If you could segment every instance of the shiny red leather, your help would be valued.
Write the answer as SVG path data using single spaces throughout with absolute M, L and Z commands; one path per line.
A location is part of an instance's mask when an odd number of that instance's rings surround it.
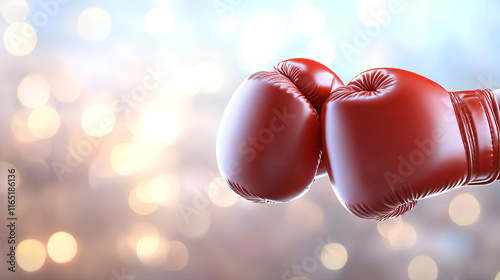
M 322 112 L 323 145 L 325 152 L 329 177 L 338 198 L 351 213 L 358 217 L 375 220 L 382 220 L 398 216 L 412 209 L 420 199 L 469 184 L 490 184 L 499 177 L 499 108 L 491 90 L 448 92 L 435 82 L 414 73 L 398 69 L 382 68 L 367 71 L 358 75 L 346 86 L 335 89 L 325 103 Z
M 298 197 L 305 193 L 316 176 L 322 153 L 322 147 L 319 112 L 332 89 L 343 85 L 337 75 L 324 65 L 308 59 L 291 59 L 279 63 L 272 71 L 264 71 L 253 74 L 242 83 L 233 95 L 225 110 L 218 132 L 216 152 L 219 169 L 222 176 L 234 191 L 250 201 L 271 203 L 288 201 Z

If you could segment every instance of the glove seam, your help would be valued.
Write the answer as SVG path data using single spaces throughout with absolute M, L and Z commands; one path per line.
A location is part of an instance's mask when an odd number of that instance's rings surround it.
M 493 145 L 493 141 L 494 135 L 492 129 L 492 125 L 490 119 L 491 118 L 486 118 L 488 122 L 488 125 L 490 133 L 491 139 L 490 146 L 492 153 L 494 149 Z M 478 90 L 474 91 L 474 93 L 477 97 L 482 108 L 486 116 L 489 112 L 488 111 L 484 104 L 482 99 L 478 93 Z M 494 171 L 493 166 L 493 164 L 491 164 L 491 169 L 487 177 L 484 179 L 485 183 L 491 182 L 490 181 Z
M 499 165 L 498 156 L 498 146 L 497 149 L 497 154 L 496 152 L 494 155 L 495 150 L 494 139 L 496 138 L 493 129 L 493 125 L 492 121 L 490 117 L 490 111 L 484 103 L 485 102 L 480 96 L 478 92 L 485 93 L 487 99 L 487 96 L 488 98 L 490 92 L 481 90 L 478 90 L 474 91 L 479 100 L 484 112 L 487 117 L 487 121 L 488 121 L 491 139 L 491 150 L 492 158 L 493 156 L 494 158 L 496 153 L 496 168 L 492 162 L 491 169 L 491 170 L 484 182 L 482 182 L 488 184 L 493 182 L 497 179 L 498 175 L 494 176 L 495 171 L 498 170 Z M 492 115 L 493 114 L 493 110 L 491 110 Z
M 464 179 L 466 180 L 461 185 L 468 185 L 472 180 L 472 171 L 475 170 L 473 159 L 472 157 L 474 156 L 469 143 L 470 139 L 469 140 L 469 135 L 471 130 L 470 125 L 470 121 L 467 117 L 465 111 L 465 106 L 462 101 L 458 96 L 456 92 L 449 92 L 455 111 L 455 115 L 458 123 L 460 132 L 462 137 L 462 141 L 465 150 L 467 162 L 467 173 Z

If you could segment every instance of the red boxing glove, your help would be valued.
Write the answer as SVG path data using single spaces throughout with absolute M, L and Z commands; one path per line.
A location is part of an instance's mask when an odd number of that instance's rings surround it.
M 317 62 L 306 59 L 291 59 L 279 63 L 272 71 L 258 72 L 252 75 L 241 84 L 232 97 L 224 113 L 219 129 L 217 140 L 217 161 L 221 175 L 235 192 L 247 199 L 256 202 L 285 202 L 298 197 L 305 193 L 317 174 L 322 154 L 320 123 L 320 111 L 325 100 L 333 89 L 343 85 L 338 76 L 325 66 Z
M 494 182 L 499 176 L 499 111 L 498 104 L 491 90 L 448 92 L 435 82 L 414 73 L 397 69 L 374 69 L 361 73 L 346 86 L 334 90 L 323 106 L 322 119 L 323 145 L 327 159 L 327 169 L 337 197 L 350 212 L 358 217 L 375 220 L 382 220 L 398 216 L 412 209 L 419 199 L 470 184 L 486 184 Z

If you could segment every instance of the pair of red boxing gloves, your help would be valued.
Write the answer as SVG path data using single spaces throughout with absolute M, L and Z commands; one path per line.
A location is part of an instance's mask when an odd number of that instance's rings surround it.
M 250 201 L 271 203 L 289 201 L 299 197 L 307 191 L 314 179 L 327 173 L 336 195 L 347 210 L 358 217 L 374 220 L 383 220 L 396 217 L 412 209 L 419 199 L 447 191 L 460 186 L 491 183 L 498 179 L 500 172 L 499 160 L 500 130 L 499 108 L 493 92 L 489 89 L 469 91 L 449 92 L 435 82 L 414 73 L 399 69 L 385 68 L 369 70 L 358 75 L 345 86 L 337 75 L 324 65 L 309 59 L 291 59 L 279 63 L 272 71 L 257 72 L 244 81 L 235 92 L 226 108 L 220 126 L 217 141 L 217 159 L 221 175 L 235 192 Z

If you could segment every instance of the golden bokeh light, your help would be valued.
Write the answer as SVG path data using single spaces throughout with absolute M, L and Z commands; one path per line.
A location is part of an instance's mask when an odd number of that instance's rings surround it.
M 388 11 L 385 2 L 382 0 L 361 0 L 358 7 L 358 17 L 361 22 L 367 26 L 377 27 L 383 25 L 386 21 L 388 17 Z
M 388 238 L 391 236 L 398 234 L 403 229 L 404 225 L 403 220 L 401 216 L 398 217 L 384 221 L 382 221 L 377 223 L 377 229 L 379 233 L 382 237 Z
M 154 225 L 147 223 L 138 223 L 133 225 L 127 233 L 118 237 L 115 244 L 116 252 L 121 259 L 126 262 L 131 262 L 137 260 L 137 247 L 139 240 L 146 236 L 152 237 L 160 240 L 160 235 L 158 229 Z
M 172 241 L 169 245 L 169 252 L 165 263 L 164 268 L 169 271 L 179 271 L 185 268 L 187 264 L 189 259 L 189 255 L 187 247 L 182 242 L 178 241 Z
M 110 16 L 108 12 L 101 8 L 93 7 L 85 10 L 79 15 L 77 23 L 77 30 L 80 35 L 84 38 L 91 41 L 103 41 L 108 37 L 112 30 L 112 21 Z
M 143 154 L 142 154 L 139 146 L 133 143 L 121 143 L 113 148 L 110 157 L 111 166 L 115 172 L 121 175 L 130 175 L 137 171 L 140 167 L 142 163 Z
M 21 109 L 16 112 L 12 117 L 11 122 L 11 129 L 12 133 L 16 139 L 20 142 L 27 143 L 35 141 L 39 139 L 33 135 L 30 130 L 28 124 L 29 117 L 31 112 L 27 109 L 25 110 Z
M 178 201 L 180 196 L 181 186 L 179 179 L 173 175 L 166 174 L 162 174 L 154 178 L 149 182 L 148 188 L 149 196 L 153 198 L 153 202 L 163 205 L 174 206 Z
M 208 191 L 208 195 L 211 201 L 216 205 L 220 207 L 230 207 L 236 203 L 239 197 L 225 182 L 221 177 L 217 177 L 210 183 Z
M 5 30 L 4 37 L 4 44 L 8 52 L 16 56 L 25 56 L 31 53 L 34 49 L 37 43 L 37 36 L 36 32 L 30 24 L 23 22 L 14 22 Z
M 497 276 L 493 279 L 496 280 L 500 280 L 500 273 L 499 271 L 496 275 Z
M 155 252 L 159 245 L 159 238 L 155 236 L 145 236 L 140 239 L 139 240 L 137 244 L 137 252 L 138 256 L 145 255 L 149 255 L 154 253 Z
M 171 108 L 165 110 L 153 110 L 142 114 L 138 123 L 133 129 L 134 131 L 134 142 L 151 147 L 162 148 L 172 144 L 179 134 L 182 128 L 179 112 Z
M 43 106 L 35 109 L 32 111 L 28 119 L 28 126 L 31 133 L 36 137 L 40 139 L 46 139 L 50 138 L 55 135 L 58 131 L 60 126 L 60 119 L 59 115 L 57 111 L 51 107 L 47 106 Z
M 18 98 L 23 105 L 29 108 L 37 108 L 45 105 L 49 99 L 50 95 L 50 88 L 49 84 L 46 79 L 40 76 L 33 75 L 29 75 L 22 80 L 19 85 L 17 90 Z
M 58 100 L 62 102 L 72 102 L 79 98 L 83 92 L 84 88 L 84 83 L 82 79 L 78 74 L 73 71 L 69 69 L 65 69 L 56 76 L 51 78 L 49 81 L 50 86 L 52 91 L 52 95 Z
M 468 226 L 476 222 L 480 215 L 480 205 L 476 198 L 472 195 L 467 193 L 463 193 L 458 195 L 454 197 L 449 206 L 449 216 L 453 222 L 460 226 Z
M 138 240 L 136 248 L 138 259 L 144 264 L 151 266 L 160 266 L 166 261 L 169 250 L 169 243 L 167 239 L 161 238 L 157 236 L 143 236 Z
M 0 3 L 0 8 L 2 15 L 4 18 L 8 23 L 12 23 L 22 21 L 26 19 L 29 14 L 30 10 L 29 6 L 27 2 L 23 0 L 5 0 L 7 1 L 3 1 L 3 6 L 1 1 Z
M 345 248 L 342 244 L 336 243 L 329 243 L 324 246 L 321 251 L 320 256 L 321 261 L 323 265 L 327 268 L 331 270 L 338 270 L 343 268 L 346 263 L 348 258 L 348 254 Z
M 101 137 L 110 133 L 115 125 L 115 115 L 112 109 L 108 105 L 104 104 L 95 104 L 87 107 L 83 113 L 81 121 L 82 127 L 86 133 L 92 136 L 97 137 Z
M 136 188 L 136 192 L 137 198 L 146 203 L 155 203 L 155 200 L 153 196 L 150 192 L 149 190 L 150 180 L 144 180 L 139 183 Z
M 44 245 L 40 241 L 33 239 L 26 239 L 19 243 L 16 249 L 17 263 L 22 269 L 28 272 L 33 272 L 39 270 L 43 265 L 45 261 L 46 257 L 46 251 Z
M 403 222 L 403 226 L 400 230 L 396 232 L 392 232 L 392 233 L 388 235 L 388 239 L 389 243 L 393 248 L 398 249 L 408 249 L 412 247 L 416 244 L 417 238 L 417 234 L 413 226 L 407 223 Z
M 438 275 L 438 268 L 434 260 L 428 256 L 424 255 L 420 255 L 412 259 L 408 267 L 408 275 L 411 280 L 433 280 L 437 279 Z
M 66 232 L 57 232 L 52 235 L 49 239 L 47 245 L 47 249 L 49 257 L 56 263 L 66 263 L 71 261 L 75 256 L 77 252 L 77 243 L 74 237 L 70 234 Z
M 144 19 L 144 26 L 147 32 L 155 36 L 163 36 L 169 33 L 173 28 L 175 23 L 174 18 L 172 14 L 168 9 L 160 7 L 155 7 L 147 12 Z
M 194 237 L 192 238 L 200 237 L 206 234 L 210 228 L 211 222 L 211 215 L 207 210 L 203 209 L 198 209 L 197 207 L 187 206 L 183 207 L 182 204 L 180 208 L 181 214 L 176 224 L 177 227 L 180 232 L 189 237 Z
M 140 199 L 137 193 L 138 188 L 136 187 L 130 192 L 129 197 L 129 205 L 134 212 L 140 215 L 149 215 L 153 213 L 157 210 L 159 204 L 146 202 L 145 201 Z

